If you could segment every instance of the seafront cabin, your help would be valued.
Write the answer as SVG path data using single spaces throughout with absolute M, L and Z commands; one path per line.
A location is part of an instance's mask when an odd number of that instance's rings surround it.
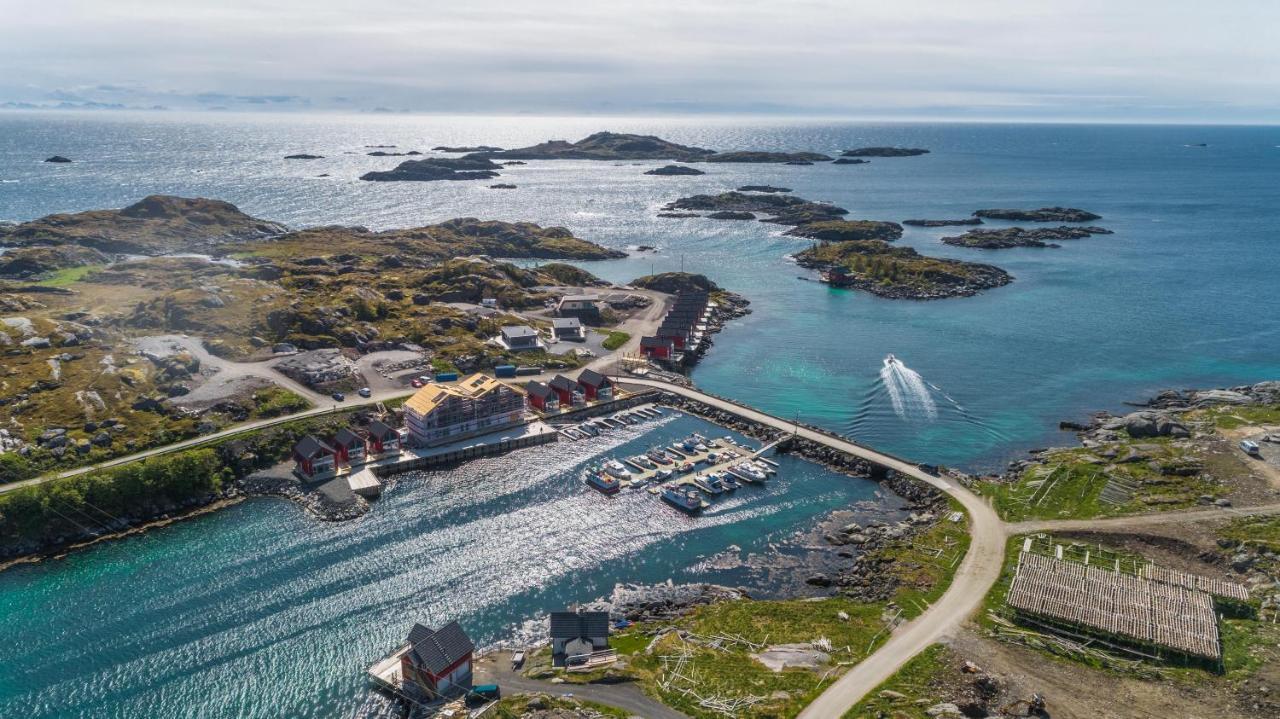
M 512 326 L 502 326 L 501 331 L 501 341 L 509 350 L 516 351 L 542 349 L 543 346 L 538 333 L 535 329 L 526 325 L 514 325 Z
M 336 472 L 337 464 L 337 453 L 335 449 L 326 443 L 312 435 L 307 435 L 297 442 L 293 449 L 293 456 L 295 463 L 295 473 L 305 479 L 312 479 L 329 476 Z
M 850 279 L 850 275 L 845 267 L 840 265 L 834 265 L 820 272 L 820 277 L 821 281 L 835 286 L 842 286 L 849 283 Z
M 558 667 L 572 666 L 584 663 L 589 660 L 592 654 L 609 650 L 609 614 L 605 611 L 584 611 L 583 610 L 552 612 L 550 616 L 549 637 L 551 641 L 553 666 Z
M 408 637 L 406 650 L 401 658 L 402 675 L 405 682 L 430 697 L 437 698 L 468 690 L 472 682 L 472 664 L 475 645 L 456 620 L 437 630 L 415 623 Z
M 581 321 L 575 317 L 565 317 L 552 319 L 552 327 L 554 335 L 557 339 L 571 341 L 584 341 L 586 337 Z
M 485 308 L 492 309 L 498 309 L 498 300 L 495 298 L 482 298 L 481 302 L 481 306 Z
M 566 376 L 558 374 L 549 382 L 549 387 L 557 393 L 560 407 L 579 406 L 585 404 L 586 398 L 586 391 L 578 382 Z
M 350 428 L 344 427 L 335 434 L 330 445 L 335 451 L 336 460 L 338 465 L 349 464 L 361 464 L 367 459 L 367 447 L 365 439 Z
M 684 349 L 690 344 L 692 332 L 691 329 L 679 326 L 673 326 L 665 324 L 657 330 L 656 336 L 661 339 L 667 339 L 671 341 L 676 349 Z
M 370 452 L 375 455 L 399 454 L 401 447 L 401 437 L 397 430 L 378 420 L 373 420 L 368 427 Z
M 530 381 L 523 387 L 528 397 L 529 405 L 536 410 L 546 413 L 559 411 L 560 405 L 559 394 L 547 384 L 537 381 Z
M 420 446 L 432 446 L 492 432 L 522 423 L 525 419 L 526 399 L 524 394 L 492 377 L 477 373 L 465 378 L 455 384 L 431 384 L 423 387 L 405 402 L 404 411 L 405 420 L 411 441 Z
M 590 369 L 585 369 L 580 374 L 577 381 L 583 387 L 586 401 L 609 401 L 613 399 L 613 382 L 609 377 Z
M 555 312 L 558 317 L 574 317 L 591 323 L 600 319 L 599 296 L 592 294 L 580 294 L 578 295 L 564 295 L 557 303 Z
M 654 359 L 670 360 L 674 357 L 675 351 L 675 345 L 672 339 L 653 336 L 646 336 L 641 338 L 640 349 L 641 354 Z

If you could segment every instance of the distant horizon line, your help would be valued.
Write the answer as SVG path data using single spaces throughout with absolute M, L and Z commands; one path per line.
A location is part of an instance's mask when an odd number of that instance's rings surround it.
M 86 107 L 13 107 L 0 105 L 0 114 L 85 114 L 111 116 L 135 114 L 162 115 L 206 115 L 212 117 L 248 116 L 261 117 L 321 117 L 397 118 L 418 117 L 441 118 L 470 117 L 506 118 L 651 120 L 698 119 L 729 120 L 747 118 L 799 122 L 813 122 L 932 124 L 1084 125 L 1194 127 L 1280 127 L 1280 120 L 1207 120 L 1112 118 L 944 117 L 933 118 L 914 115 L 867 115 L 852 117 L 834 113 L 713 112 L 660 113 L 601 113 L 586 111 L 578 113 L 531 111 L 455 111 L 447 112 L 406 110 L 388 111 L 325 109 L 312 108 L 292 110 L 256 110 L 247 108 L 223 109 L 200 108 Z

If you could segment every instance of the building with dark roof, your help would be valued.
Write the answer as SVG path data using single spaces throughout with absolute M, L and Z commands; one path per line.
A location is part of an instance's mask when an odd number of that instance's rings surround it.
M 604 611 L 579 611 L 552 612 L 550 616 L 549 637 L 551 641 L 553 666 L 562 667 L 585 661 L 592 653 L 609 650 L 609 613 Z
M 543 349 L 538 332 L 534 328 L 524 325 L 502 326 L 500 338 L 502 343 L 507 349 L 515 351 L 524 350 Z
M 335 449 L 326 443 L 312 435 L 306 435 L 296 443 L 293 449 L 293 457 L 296 465 L 294 472 L 304 479 L 312 479 L 331 475 L 336 472 L 337 464 L 337 453 Z
M 554 336 L 558 339 L 572 341 L 583 341 L 586 337 L 581 321 L 576 317 L 552 318 L 552 329 Z
M 641 338 L 640 349 L 641 354 L 655 359 L 668 360 L 673 359 L 675 352 L 675 345 L 672 339 L 653 336 L 645 336 Z
M 558 374 L 549 382 L 549 387 L 557 393 L 560 407 L 568 407 L 585 404 L 586 399 L 586 393 L 584 388 L 576 381 L 562 374 Z
M 528 402 L 531 407 L 542 412 L 554 412 L 560 409 L 559 394 L 547 384 L 537 381 L 528 381 L 524 387 L 525 392 L 528 396 Z
M 339 464 L 362 464 L 367 458 L 367 446 L 364 437 L 347 427 L 342 427 L 334 436 L 331 445 L 334 449 L 336 454 L 336 459 Z
M 368 427 L 369 439 L 369 445 L 371 452 L 377 455 L 395 453 L 399 453 L 401 446 L 401 438 L 399 432 L 390 426 L 378 420 L 373 420 Z
M 415 624 L 409 634 L 407 647 L 401 658 L 402 674 L 406 683 L 411 684 L 430 697 L 442 697 L 458 691 L 465 691 L 471 686 L 474 643 L 455 620 L 438 630 L 434 630 L 421 624 Z
M 583 387 L 586 401 L 609 401 L 613 399 L 614 384 L 610 378 L 600 373 L 590 369 L 584 369 L 579 375 L 577 381 Z

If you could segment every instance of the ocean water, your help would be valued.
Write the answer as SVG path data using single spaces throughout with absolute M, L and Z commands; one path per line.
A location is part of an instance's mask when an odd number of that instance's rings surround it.
M 618 248 L 654 244 L 659 252 L 583 266 L 612 281 L 679 268 L 703 273 L 751 299 L 754 312 L 720 334 L 693 378 L 703 387 L 909 457 L 979 470 L 994 468 L 1029 448 L 1069 440 L 1055 430 L 1058 420 L 1144 398 L 1161 388 L 1230 385 L 1280 377 L 1280 244 L 1280 129 L 1261 127 L 880 124 L 730 119 L 311 117 L 0 113 L 0 221 L 127 204 L 154 192 L 230 200 L 249 213 L 297 226 L 339 223 L 390 229 L 466 216 L 564 225 L 585 238 Z M 691 522 L 634 495 L 610 503 L 583 489 L 553 450 L 532 450 L 395 487 L 370 515 L 353 524 L 319 525 L 282 502 L 258 501 L 59 561 L 0 573 L 0 713 L 41 717 L 250 716 L 342 716 L 361 693 L 361 668 L 399 640 L 408 622 L 460 619 L 483 641 L 495 640 L 538 611 L 605 593 L 614 582 L 703 578 L 707 558 L 732 546 L 761 550 L 835 507 L 871 497 L 875 487 L 796 462 L 766 493 Z M 970 298 L 925 302 L 883 300 L 798 279 L 807 273 L 786 258 L 803 245 L 772 224 L 654 217 L 663 204 L 686 194 L 727 190 L 746 183 L 784 185 L 803 197 L 837 203 L 863 219 L 957 218 L 983 207 L 1076 206 L 1097 212 L 1114 235 L 1063 243 L 1062 249 L 970 250 L 940 244 L 944 229 L 909 229 L 900 243 L 930 254 L 995 263 L 1015 275 L 1013 284 Z M 709 165 L 701 177 L 645 177 L 653 163 L 535 162 L 502 171 L 517 190 L 488 190 L 485 183 L 367 183 L 355 179 L 366 170 L 392 168 L 400 158 L 368 158 L 366 145 L 395 144 L 402 150 L 457 144 L 525 145 L 553 138 L 574 140 L 601 129 L 652 134 L 714 149 L 838 150 L 863 145 L 922 145 L 933 153 L 851 166 Z M 281 159 L 299 151 L 326 156 L 309 162 Z M 72 157 L 70 166 L 39 162 L 53 153 Z M 725 582 L 762 580 L 730 573 Z
M 65 560 L 0 572 L 0 717 L 346 717 L 366 694 L 363 669 L 399 645 L 415 620 L 435 626 L 457 618 L 481 646 L 526 633 L 525 620 L 610 593 L 615 583 L 713 580 L 768 596 L 775 586 L 771 575 L 746 568 L 711 570 L 697 564 L 725 552 L 740 558 L 793 542 L 793 534 L 810 526 L 813 515 L 864 502 L 864 517 L 900 518 L 901 499 L 880 495 L 876 483 L 844 477 L 802 460 L 779 456 L 779 472 L 765 487 L 747 486 L 717 501 L 698 518 L 688 518 L 641 488 L 606 497 L 584 485 L 583 472 L 606 457 L 623 457 L 700 432 L 711 437 L 732 434 L 694 417 L 672 415 L 592 440 L 549 445 L 472 463 L 452 471 L 400 476 L 368 515 L 348 523 L 318 523 L 282 499 L 254 500 L 155 532 L 71 555 Z

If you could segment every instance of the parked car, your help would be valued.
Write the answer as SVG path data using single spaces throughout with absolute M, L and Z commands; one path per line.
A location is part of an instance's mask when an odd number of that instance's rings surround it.
M 411 386 L 414 388 L 420 388 L 425 385 L 420 379 L 414 378 L 411 382 Z
M 341 392 L 335 392 L 330 396 L 336 401 L 340 402 L 345 401 L 345 395 Z
M 372 393 L 370 387 L 363 387 L 358 390 L 358 394 L 364 398 L 370 398 Z

